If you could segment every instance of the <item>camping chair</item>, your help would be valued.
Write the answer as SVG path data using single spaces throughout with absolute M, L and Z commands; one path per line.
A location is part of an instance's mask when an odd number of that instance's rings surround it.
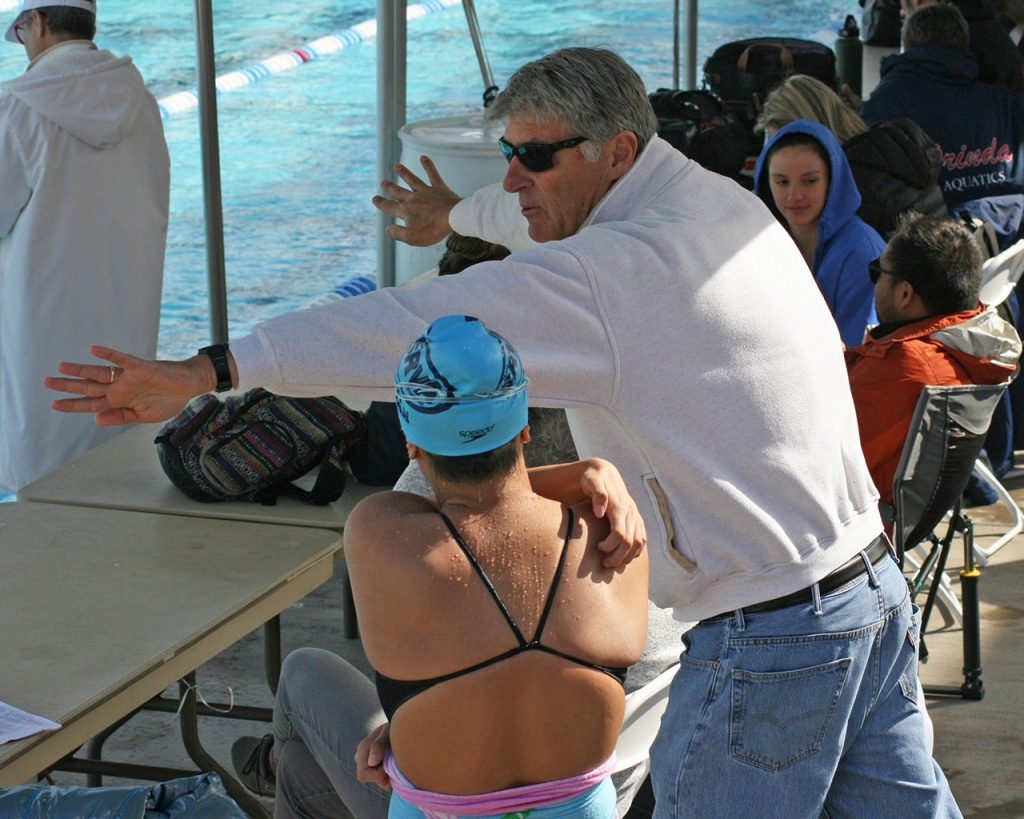
M 906 553 L 922 545 L 927 553 L 909 581 L 911 594 L 914 598 L 927 586 L 927 595 L 921 618 L 922 640 L 944 578 L 947 559 L 953 539 L 959 533 L 964 539 L 964 567 L 960 574 L 961 587 L 964 655 L 964 683 L 958 687 L 933 687 L 925 691 L 935 694 L 954 694 L 977 700 L 983 696 L 980 656 L 980 618 L 977 582 L 980 575 L 974 563 L 973 523 L 960 509 L 961 495 L 982 448 L 992 415 L 1007 384 L 934 387 L 924 386 L 916 407 L 894 482 L 894 538 L 897 556 L 902 567 Z M 949 512 L 949 519 L 944 536 L 936 536 L 935 530 Z
M 670 685 L 679 668 L 678 664 L 674 664 L 643 686 L 627 695 L 623 724 L 616 747 L 617 764 L 615 774 L 642 764 L 646 773 L 649 769 L 649 750 L 660 727 L 661 718 L 667 706 Z

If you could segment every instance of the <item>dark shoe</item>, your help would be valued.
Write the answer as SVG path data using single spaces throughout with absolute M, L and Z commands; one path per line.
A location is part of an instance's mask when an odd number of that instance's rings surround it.
M 261 796 L 274 797 L 276 792 L 276 777 L 271 766 L 270 755 L 274 742 L 273 734 L 266 734 L 261 738 L 245 736 L 238 739 L 233 743 L 231 750 L 232 763 L 239 781 L 250 791 Z

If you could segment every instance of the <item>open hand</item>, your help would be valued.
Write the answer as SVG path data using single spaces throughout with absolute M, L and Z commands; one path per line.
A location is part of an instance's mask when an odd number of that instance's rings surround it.
M 420 161 L 426 173 L 429 182 L 423 180 L 404 165 L 396 165 L 395 172 L 408 185 L 408 189 L 388 180 L 382 181 L 381 186 L 386 196 L 373 196 L 372 204 L 383 212 L 403 221 L 404 225 L 389 225 L 386 229 L 388 237 L 411 245 L 425 247 L 441 241 L 452 231 L 448 221 L 451 210 L 461 199 L 444 181 L 433 162 L 427 156 L 421 156 Z
M 201 355 L 182 362 L 144 360 L 106 347 L 94 346 L 89 351 L 96 357 L 111 364 L 89 364 L 62 362 L 57 369 L 67 377 L 48 377 L 44 379 L 45 386 L 56 391 L 75 394 L 82 397 L 56 399 L 52 405 L 55 410 L 70 413 L 96 413 L 96 424 L 103 426 L 162 421 L 175 416 L 191 398 L 214 388 L 216 379 L 209 358 Z

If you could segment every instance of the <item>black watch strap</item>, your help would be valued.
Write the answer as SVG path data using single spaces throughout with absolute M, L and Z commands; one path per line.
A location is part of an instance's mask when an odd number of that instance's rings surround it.
M 200 348 L 197 353 L 207 355 L 212 362 L 217 380 L 215 391 L 219 393 L 230 390 L 233 385 L 227 356 L 228 344 L 221 343 Z

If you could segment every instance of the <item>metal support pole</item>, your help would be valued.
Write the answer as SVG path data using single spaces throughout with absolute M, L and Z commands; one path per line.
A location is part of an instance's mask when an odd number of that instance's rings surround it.
M 680 17 L 681 13 L 680 0 L 674 0 L 673 9 L 673 58 L 672 89 L 680 89 L 681 39 L 681 21 Z
M 101 761 L 103 746 L 108 738 L 137 713 L 136 711 L 127 715 L 94 736 L 83 746 L 88 760 L 93 761 Z M 102 787 L 102 775 L 97 771 L 89 771 L 87 775 L 86 787 Z
M 953 528 L 963 536 L 964 544 L 965 564 L 961 576 L 961 585 L 963 636 L 963 682 L 956 686 L 945 686 L 931 685 L 923 687 L 924 693 L 930 696 L 953 696 L 973 700 L 981 700 L 985 694 L 982 680 L 978 586 L 979 573 L 974 564 L 974 533 L 973 522 L 970 517 L 959 512 L 959 502 L 952 509 L 951 530 L 942 541 L 942 550 L 933 570 L 933 579 L 922 615 L 920 632 L 922 636 L 922 648 L 929 615 L 934 603 L 945 569 Z
M 685 89 L 697 89 L 697 55 L 698 33 L 698 0 L 688 0 L 687 9 L 687 36 Z
M 401 151 L 398 130 L 405 124 L 406 108 L 406 2 L 397 0 L 378 0 L 377 9 L 378 36 L 377 57 L 378 161 L 378 180 L 394 179 L 393 169 L 399 160 Z M 394 223 L 392 217 L 380 212 L 378 216 L 377 242 L 378 250 L 378 281 L 381 287 L 395 285 L 395 244 L 385 233 L 387 225 Z
M 472 40 L 479 64 L 484 85 L 483 100 L 484 107 L 490 106 L 499 89 L 495 83 L 489 61 L 483 46 L 481 33 L 475 9 L 474 0 L 463 0 L 463 6 Z
M 276 695 L 282 663 L 282 656 L 280 622 L 279 614 L 267 621 L 264 625 L 264 658 L 266 679 L 271 692 Z
M 228 342 L 227 305 L 219 147 L 216 94 L 216 77 L 212 5 L 212 0 L 195 0 L 197 43 L 198 102 L 204 197 L 211 335 L 211 340 L 215 343 Z

